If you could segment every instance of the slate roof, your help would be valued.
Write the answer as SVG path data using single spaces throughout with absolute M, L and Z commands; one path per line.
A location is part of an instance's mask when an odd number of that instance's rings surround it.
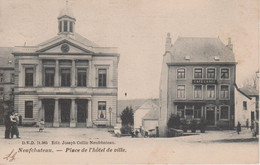
M 12 51 L 13 48 L 9 47 L 0 47 L 0 67 L 13 67 L 14 69 L 14 58 L 12 54 L 11 55 Z
M 67 36 L 74 40 L 79 42 L 87 46 L 92 47 L 97 47 L 99 46 L 95 43 L 91 41 L 77 33 L 74 33 L 74 37 Z M 54 41 L 58 40 L 62 38 L 62 35 L 58 35 L 45 41 L 37 45 L 40 46 L 44 46 L 44 45 Z
M 241 88 L 238 89 L 240 90 L 244 93 L 249 96 L 259 96 L 259 91 L 254 88 L 255 87 L 249 86 L 245 86 Z
M 158 108 L 153 110 L 152 110 L 147 113 L 143 118 L 145 120 L 159 120 L 159 112 Z
M 171 62 L 235 62 L 235 59 L 233 51 L 228 47 L 222 43 L 222 41 L 218 38 L 199 38 L 183 37 L 179 37 L 171 48 L 170 53 L 172 54 L 172 58 Z M 191 58 L 189 60 L 185 59 L 186 56 L 189 56 Z M 216 56 L 220 59 L 216 60 L 215 61 L 215 57 Z

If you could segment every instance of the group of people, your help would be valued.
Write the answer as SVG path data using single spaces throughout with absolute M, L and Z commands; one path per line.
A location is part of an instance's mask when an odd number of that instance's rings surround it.
M 19 121 L 19 117 L 17 113 L 12 112 L 8 112 L 6 116 L 5 117 L 5 139 L 9 139 L 14 137 L 12 136 L 16 135 L 17 138 L 20 138 L 19 134 L 18 125 Z

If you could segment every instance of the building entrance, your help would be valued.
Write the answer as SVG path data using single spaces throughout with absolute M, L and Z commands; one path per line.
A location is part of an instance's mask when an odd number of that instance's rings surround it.
M 87 100 L 78 100 L 77 103 L 77 122 L 80 123 L 86 123 L 87 115 Z
M 54 113 L 55 104 L 55 100 L 53 99 L 47 99 L 43 101 L 44 105 L 44 112 L 45 110 L 44 114 L 44 118 L 46 123 L 53 123 Z
M 60 100 L 60 104 L 61 118 L 61 123 L 68 124 L 69 127 L 70 117 L 71 101 L 72 100 Z M 66 126 L 65 124 L 64 126 Z
M 208 123 L 208 125 L 215 125 L 215 107 L 206 107 L 206 119 Z

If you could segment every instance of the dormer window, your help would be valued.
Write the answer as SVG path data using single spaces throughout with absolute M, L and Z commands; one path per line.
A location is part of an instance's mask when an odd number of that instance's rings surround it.
M 64 21 L 64 32 L 68 32 L 68 21 Z

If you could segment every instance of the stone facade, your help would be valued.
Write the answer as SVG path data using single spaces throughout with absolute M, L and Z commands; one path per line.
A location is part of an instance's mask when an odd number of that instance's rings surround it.
M 55 127 L 89 127 L 101 125 L 107 126 L 116 124 L 117 113 L 118 71 L 119 55 L 116 48 L 108 47 L 101 47 L 83 37 L 75 32 L 75 24 L 76 20 L 68 6 L 67 8 L 61 11 L 58 17 L 58 35 L 36 46 L 27 47 L 25 46 L 14 48 L 13 54 L 15 58 L 15 72 L 16 78 L 15 82 L 16 86 L 15 91 L 15 111 L 22 115 L 24 124 L 28 123 L 37 123 L 43 119 L 46 126 Z

